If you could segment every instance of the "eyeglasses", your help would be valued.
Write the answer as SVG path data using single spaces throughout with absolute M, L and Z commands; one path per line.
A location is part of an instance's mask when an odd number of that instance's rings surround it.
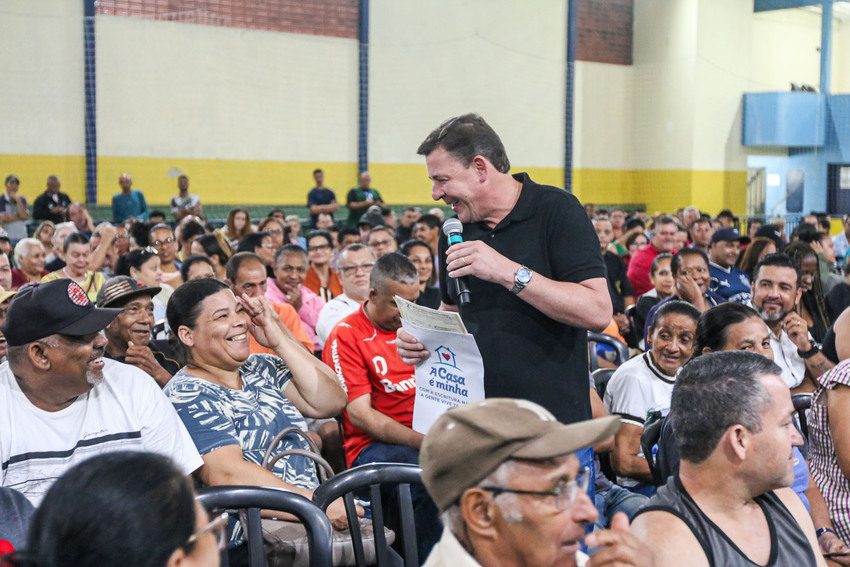
M 372 263 L 345 266 L 341 266 L 341 271 L 345 276 L 349 276 L 354 275 L 360 268 L 365 273 L 370 273 L 375 265 L 373 261 Z
M 169 237 L 164 240 L 157 240 L 152 243 L 154 247 L 159 247 L 168 244 L 172 244 L 176 241 L 173 237 Z
M 184 547 L 190 546 L 196 543 L 201 536 L 207 532 L 211 532 L 216 539 L 218 551 L 222 551 L 225 547 L 227 542 L 227 533 L 226 529 L 229 519 L 229 515 L 226 511 L 211 520 L 206 526 L 190 536 L 187 540 Z
M 576 478 L 560 484 L 552 491 L 547 492 L 541 491 L 531 491 L 489 486 L 481 487 L 482 490 L 492 492 L 496 498 L 503 493 L 507 493 L 545 497 L 553 497 L 555 505 L 559 510 L 567 510 L 574 502 L 578 494 L 579 489 L 586 493 L 589 485 L 590 477 L 590 469 L 587 467 L 580 469 Z
M 307 251 L 310 252 L 314 252 L 318 251 L 327 250 L 331 248 L 331 245 L 327 244 L 321 244 L 323 245 L 309 246 L 308 245 Z
M 373 241 L 368 243 L 369 246 L 374 248 L 379 247 L 384 247 L 388 245 L 392 242 L 392 239 L 383 239 L 385 240 L 381 240 Z
M 306 274 L 308 268 L 305 266 L 296 267 L 288 265 L 284 265 L 279 268 L 282 272 L 286 273 L 290 273 L 295 272 L 301 274 Z
M 280 229 L 270 229 L 265 231 L 266 232 L 269 234 L 274 235 L 282 235 L 284 231 Z

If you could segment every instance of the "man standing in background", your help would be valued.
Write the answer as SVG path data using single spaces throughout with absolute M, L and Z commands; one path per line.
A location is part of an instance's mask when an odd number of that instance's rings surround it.
M 25 221 L 29 218 L 26 199 L 18 192 L 20 184 L 19 178 L 15 175 L 8 175 L 5 181 L 6 192 L 0 198 L 0 222 L 6 230 L 9 238 L 13 246 L 19 240 L 27 237 L 27 229 Z
M 347 195 L 346 205 L 349 210 L 349 214 L 346 222 L 348 227 L 355 227 L 360 219 L 369 207 L 376 204 L 382 205 L 383 203 L 380 193 L 375 189 L 371 188 L 371 177 L 368 171 L 364 171 L 360 173 L 358 180 L 358 187 L 352 188 Z
M 121 188 L 121 192 L 114 195 L 112 201 L 113 221 L 116 225 L 122 223 L 128 218 L 134 218 L 140 220 L 147 221 L 149 214 L 148 208 L 143 193 L 138 190 L 132 190 L 132 179 L 130 175 L 126 173 L 119 178 L 119 184 Z
M 324 175 L 323 170 L 317 168 L 313 172 L 313 176 L 316 184 L 314 188 L 308 193 L 307 204 L 310 214 L 310 227 L 316 230 L 319 213 L 327 213 L 332 215 L 340 208 L 336 198 L 335 194 L 331 189 L 324 186 Z
M 199 196 L 188 192 L 189 186 L 189 177 L 181 174 L 178 178 L 178 184 L 179 194 L 173 197 L 170 202 L 171 210 L 174 220 L 178 222 L 188 215 L 200 216 L 203 211 Z

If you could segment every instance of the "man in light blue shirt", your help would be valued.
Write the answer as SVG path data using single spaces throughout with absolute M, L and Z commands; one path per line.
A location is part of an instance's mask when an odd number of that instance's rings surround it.
M 130 175 L 125 173 L 119 179 L 119 184 L 121 187 L 121 192 L 114 195 L 112 200 L 113 222 L 117 224 L 123 223 L 126 219 L 131 218 L 147 221 L 149 214 L 148 208 L 143 193 L 138 190 L 132 190 L 132 179 Z

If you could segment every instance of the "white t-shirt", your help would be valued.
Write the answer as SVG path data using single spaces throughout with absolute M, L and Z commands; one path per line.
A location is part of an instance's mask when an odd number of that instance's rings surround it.
M 183 210 L 191 210 L 200 203 L 200 199 L 198 195 L 189 193 L 185 198 L 179 194 L 171 198 L 171 211 L 173 215 Z
M 623 422 L 643 428 L 649 410 L 661 410 L 670 406 L 675 379 L 663 373 L 652 362 L 649 351 L 622 364 L 611 377 L 605 390 L 604 403 L 610 414 L 619 414 Z M 629 487 L 638 483 L 633 479 L 618 476 L 618 485 Z M 643 456 L 642 450 L 637 455 Z
M 609 413 L 621 415 L 623 422 L 643 427 L 647 414 L 651 410 L 668 408 L 670 404 L 675 378 L 666 375 L 652 363 L 649 352 L 631 359 L 619 367 L 610 378 L 605 391 L 604 402 Z
M 779 365 L 782 370 L 781 375 L 787 386 L 791 389 L 795 388 L 801 384 L 805 376 L 806 368 L 805 361 L 798 355 L 798 347 L 790 339 L 784 331 L 780 331 L 780 336 L 776 337 L 772 331 L 769 331 L 770 341 L 772 349 L 774 353 L 774 362 Z M 809 333 L 809 340 L 813 339 Z
M 202 466 L 203 462 L 188 433 L 173 407 L 154 380 L 138 368 L 106 358 L 103 381 L 64 409 L 54 412 L 44 411 L 33 405 L 21 390 L 7 362 L 0 366 L 0 485 L 18 490 L 37 506 L 54 481 L 71 467 L 93 456 L 114 451 L 145 451 L 161 454 L 172 459 L 176 466 L 187 475 Z
M 323 348 L 328 336 L 339 321 L 355 311 L 360 307 L 360 303 L 350 298 L 343 293 L 329 301 L 321 310 L 319 314 L 316 326 L 316 334 L 320 344 L 318 348 Z

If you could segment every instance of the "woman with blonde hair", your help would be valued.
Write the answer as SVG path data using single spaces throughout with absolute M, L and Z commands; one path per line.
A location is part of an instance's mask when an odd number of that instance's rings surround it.
M 41 242 L 45 252 L 46 257 L 50 255 L 53 251 L 53 244 L 52 240 L 55 230 L 55 225 L 52 221 L 46 220 L 41 222 L 33 233 L 33 237 Z

